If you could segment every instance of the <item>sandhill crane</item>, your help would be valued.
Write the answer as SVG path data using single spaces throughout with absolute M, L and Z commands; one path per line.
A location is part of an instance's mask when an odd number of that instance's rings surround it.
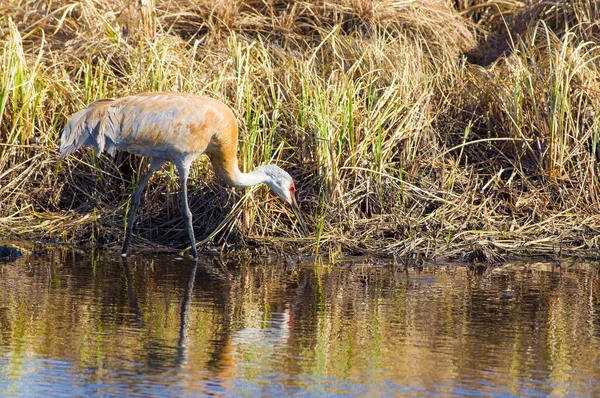
M 292 178 L 287 172 L 272 164 L 260 166 L 246 174 L 239 170 L 237 161 L 238 127 L 232 109 L 216 99 L 187 93 L 163 92 L 154 92 L 113 99 L 100 99 L 91 103 L 84 109 L 71 116 L 61 134 L 60 156 L 61 160 L 82 147 L 91 146 L 99 153 L 105 151 L 113 156 L 118 149 L 152 158 L 149 171 L 140 181 L 132 196 L 122 251 L 122 256 L 126 256 L 136 212 L 141 200 L 141 195 L 152 174 L 169 161 L 175 164 L 181 179 L 181 212 L 189 237 L 194 258 L 198 256 L 192 224 L 192 214 L 188 206 L 187 183 L 190 165 L 200 154 L 207 154 L 219 176 L 230 186 L 244 188 L 264 183 L 294 210 L 304 234 L 307 230 L 295 198 L 295 186 Z

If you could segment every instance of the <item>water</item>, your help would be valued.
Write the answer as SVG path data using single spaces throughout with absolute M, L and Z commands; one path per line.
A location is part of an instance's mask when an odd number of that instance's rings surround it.
M 600 396 L 600 283 L 595 265 L 565 263 L 559 268 L 543 263 L 512 264 L 479 273 L 459 264 L 431 266 L 405 273 L 384 264 L 375 266 L 360 262 L 321 266 L 288 262 L 270 263 L 202 258 L 198 265 L 166 255 L 133 256 L 124 263 L 117 254 L 83 255 L 49 250 L 41 256 L 26 255 L 15 262 L 0 264 L 0 396 L 191 396 L 212 395 L 237 396 L 325 395 L 372 396 L 475 395 Z

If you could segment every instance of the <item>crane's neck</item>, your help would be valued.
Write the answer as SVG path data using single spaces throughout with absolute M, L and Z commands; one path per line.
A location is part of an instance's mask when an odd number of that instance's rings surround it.
M 234 177 L 232 180 L 232 185 L 237 188 L 245 188 L 254 186 L 269 181 L 269 177 L 263 172 L 260 167 L 258 167 L 248 173 L 244 173 L 236 168 L 234 173 Z
M 230 159 L 227 163 L 218 158 L 211 158 L 213 164 L 218 175 L 229 185 L 238 188 L 245 188 L 268 182 L 271 178 L 263 171 L 262 167 L 258 167 L 248 173 L 244 173 L 239 170 L 237 160 L 236 158 Z

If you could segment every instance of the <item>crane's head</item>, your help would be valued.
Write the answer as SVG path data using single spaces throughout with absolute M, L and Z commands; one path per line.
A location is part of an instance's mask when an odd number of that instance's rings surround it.
M 289 205 L 295 214 L 301 226 L 302 230 L 305 234 L 308 233 L 308 229 L 300 212 L 299 207 L 295 198 L 295 192 L 296 190 L 294 182 L 292 178 L 287 172 L 275 165 L 267 165 L 260 167 L 267 176 L 268 178 L 265 182 L 276 195 L 281 198 L 281 200 Z

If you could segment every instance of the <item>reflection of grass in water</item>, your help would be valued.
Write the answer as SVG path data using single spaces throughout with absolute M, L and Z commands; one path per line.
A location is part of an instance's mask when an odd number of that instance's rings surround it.
M 172 371 L 192 375 L 205 371 L 210 379 L 225 383 L 241 379 L 256 383 L 270 383 L 264 374 L 274 374 L 284 380 L 283 388 L 310 388 L 310 378 L 301 382 L 300 374 L 354 382 L 416 384 L 427 389 L 444 381 L 462 383 L 463 388 L 475 388 L 482 379 L 494 387 L 523 382 L 523 374 L 552 372 L 552 382 L 579 386 L 580 377 L 593 375 L 598 356 L 593 307 L 580 297 L 597 298 L 597 269 L 569 267 L 558 273 L 524 264 L 475 276 L 469 268 L 452 265 L 417 271 L 411 268 L 407 277 L 382 267 L 343 263 L 336 268 L 321 264 L 294 267 L 237 261 L 215 267 L 211 259 L 201 259 L 188 311 L 185 350 L 179 350 L 181 310 L 190 278 L 190 264 L 159 257 L 152 259 L 142 257 L 130 258 L 129 280 L 118 258 L 100 256 L 94 259 L 69 255 L 63 263 L 55 251 L 42 258 L 24 257 L 15 263 L 0 265 L 0 287 L 6 293 L 0 299 L 0 308 L 8 308 L 1 324 L 3 346 L 11 348 L 0 371 L 10 374 L 11 380 L 24 380 L 23 359 L 33 356 L 69 362 L 73 374 L 83 375 L 88 382 L 134 386 L 149 376 L 170 383 Z M 190 392 L 202 387 L 200 381 L 189 385 Z M 96 274 L 92 270 L 92 260 L 97 261 Z M 130 292 L 137 298 L 132 305 Z
M 302 240 L 306 252 L 336 252 L 450 255 L 479 244 L 493 250 L 527 250 L 550 253 L 556 245 L 598 248 L 594 234 L 579 227 L 598 228 L 597 146 L 599 125 L 595 110 L 599 108 L 598 32 L 588 22 L 598 20 L 597 10 L 581 0 L 551 5 L 546 2 L 469 2 L 468 8 L 452 9 L 443 1 L 401 2 L 334 1 L 325 3 L 303 2 L 284 7 L 276 2 L 215 4 L 200 0 L 189 4 L 158 1 L 134 7 L 103 1 L 82 4 L 51 3 L 43 13 L 22 2 L 1 5 L 0 132 L 0 234 L 45 235 L 66 241 L 116 241 L 121 237 L 130 190 L 148 165 L 123 154 L 113 160 L 84 151 L 56 164 L 57 136 L 67 116 L 95 99 L 154 90 L 188 91 L 218 97 L 233 107 L 241 126 L 239 163 L 245 171 L 265 162 L 275 162 L 288 169 L 298 182 L 300 203 L 317 236 Z M 227 193 L 215 184 L 205 158 L 192 167 L 191 199 L 198 236 L 206 236 L 224 221 L 223 230 L 211 238 L 237 241 L 248 234 L 258 242 L 274 235 L 295 241 L 297 233 L 281 202 L 264 200 L 267 190 L 257 190 L 254 203 L 239 205 L 239 193 Z M 166 167 L 151 180 L 139 218 L 139 236 L 170 242 L 187 239 L 178 217 L 178 181 Z M 485 64 L 499 58 L 486 67 L 467 62 L 461 54 L 467 50 L 469 59 Z M 520 35 L 506 38 L 507 25 Z M 89 222 L 94 208 L 99 212 L 93 224 Z M 30 15 L 39 15 L 38 22 L 30 24 Z

